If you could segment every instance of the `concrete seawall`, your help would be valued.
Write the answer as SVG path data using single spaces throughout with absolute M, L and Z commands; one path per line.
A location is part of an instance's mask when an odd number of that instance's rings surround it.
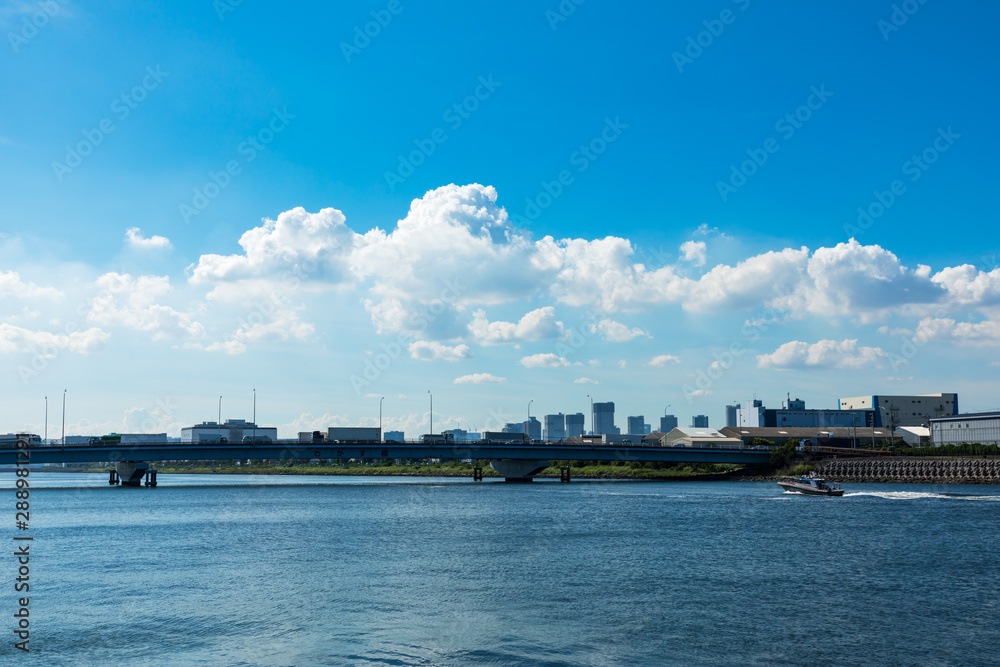
M 1000 484 L 1000 460 L 989 459 L 887 458 L 844 459 L 820 461 L 815 462 L 817 473 L 831 481 L 854 482 L 898 483 Z

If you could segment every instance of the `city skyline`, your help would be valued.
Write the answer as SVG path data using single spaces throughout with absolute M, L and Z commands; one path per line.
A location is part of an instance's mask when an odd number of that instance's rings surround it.
M 434 430 L 524 419 L 530 399 L 536 412 L 591 412 L 589 396 L 656 424 L 666 404 L 683 419 L 700 413 L 724 424 L 724 405 L 757 394 L 773 405 L 791 391 L 818 406 L 858 393 L 960 392 L 968 412 L 1000 406 L 1000 242 L 991 226 L 997 133 L 991 59 L 982 57 L 998 7 L 946 8 L 928 4 L 896 26 L 891 9 L 857 1 L 796 11 L 742 0 L 677 6 L 642 5 L 638 14 L 587 2 L 568 15 L 522 1 L 495 8 L 398 5 L 399 13 L 356 1 L 314 8 L 308 23 L 246 4 L 178 5 L 165 25 L 160 9 L 63 6 L 31 25 L 33 4 L 0 12 L 10 67 L 0 69 L 0 86 L 18 95 L 0 114 L 0 175 L 7 187 L 0 227 L 0 362 L 6 389 L 0 422 L 41 432 L 43 399 L 68 391 L 67 432 L 169 431 L 216 416 L 220 394 L 229 415 L 250 416 L 250 389 L 260 390 L 257 419 L 294 431 L 373 422 L 383 395 L 385 430 L 429 431 L 428 391 L 435 395 Z

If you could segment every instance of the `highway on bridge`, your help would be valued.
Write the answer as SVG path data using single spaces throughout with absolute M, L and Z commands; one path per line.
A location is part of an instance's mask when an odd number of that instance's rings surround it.
M 134 445 L 34 445 L 29 448 L 31 464 L 112 462 L 129 461 L 360 459 L 376 460 L 397 459 L 437 459 L 540 460 L 544 459 L 610 461 L 758 464 L 767 463 L 770 452 L 759 449 L 710 449 L 588 445 L 571 445 L 552 443 L 525 444 L 483 443 L 425 444 L 421 443 L 325 442 L 304 443 L 296 440 L 251 444 L 146 443 Z M 17 449 L 0 449 L 0 465 L 14 465 Z

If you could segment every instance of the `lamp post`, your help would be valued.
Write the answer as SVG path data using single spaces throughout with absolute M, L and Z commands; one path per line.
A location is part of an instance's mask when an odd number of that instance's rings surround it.
M 256 432 L 257 428 L 256 421 L 256 391 L 253 387 L 253 425 L 254 423 L 253 432 L 253 442 L 256 443 Z
M 64 389 L 63 403 L 62 408 L 62 430 L 61 443 L 64 447 L 65 443 L 65 416 L 66 394 L 68 390 Z
M 379 420 L 380 442 L 384 440 L 382 428 L 382 402 L 385 398 L 384 396 L 380 398 L 379 407 Z
M 428 392 L 430 399 L 430 435 L 433 435 L 433 395 L 429 389 Z
M 47 427 L 48 413 L 47 394 L 45 397 L 45 417 L 44 438 L 43 443 L 47 445 Z
M 532 402 L 533 404 L 533 399 L 530 399 L 527 405 L 527 420 L 525 424 L 524 432 L 525 430 L 525 435 L 529 435 L 530 426 L 531 418 L 530 409 Z
M 221 409 L 222 395 L 220 395 L 218 405 L 218 422 L 217 420 L 218 433 L 220 437 L 220 441 L 221 443 L 222 432 L 221 413 Z
M 883 406 L 879 406 L 880 413 L 883 417 L 883 430 L 885 426 L 884 420 L 887 415 L 889 417 L 890 425 L 890 449 L 894 443 L 893 444 L 893 439 L 894 434 L 891 425 L 892 424 L 891 415 L 889 415 L 887 410 Z

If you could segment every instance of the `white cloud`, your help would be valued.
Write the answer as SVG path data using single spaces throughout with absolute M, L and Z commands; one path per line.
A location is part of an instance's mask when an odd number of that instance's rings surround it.
M 600 334 L 606 340 L 612 342 L 627 342 L 632 340 L 639 336 L 652 337 L 649 333 L 639 328 L 629 328 L 628 326 L 610 319 L 605 318 L 594 324 L 589 327 L 591 332 Z
M 553 307 L 549 306 L 534 310 L 526 314 L 516 323 L 501 321 L 488 322 L 484 310 L 477 310 L 473 315 L 473 320 L 468 326 L 469 331 L 474 339 L 482 345 L 493 345 L 502 343 L 522 341 L 536 341 L 556 338 L 560 338 L 566 335 L 566 330 L 562 322 L 556 320 Z
M 574 381 L 575 384 L 598 384 L 598 381 L 586 377 L 582 377 L 575 380 Z
M 706 254 L 707 244 L 702 241 L 691 241 L 689 240 L 681 244 L 680 249 L 684 261 L 690 262 L 697 266 L 702 266 L 707 262 Z
M 39 287 L 33 283 L 26 283 L 22 281 L 18 272 L 10 270 L 6 271 L 0 271 L 0 297 L 13 296 L 24 299 L 36 299 L 40 298 L 51 299 L 62 297 L 64 294 L 57 289 L 50 287 Z
M 454 380 L 454 384 L 477 384 L 500 383 L 506 383 L 506 378 L 495 376 L 489 373 L 474 373 L 476 374 L 467 375 L 459 377 Z
M 279 214 L 276 220 L 265 219 L 262 225 L 249 230 L 238 240 L 244 254 L 232 255 L 205 254 L 201 256 L 197 264 L 191 267 L 191 282 L 196 284 L 248 280 L 264 278 L 287 285 L 297 285 L 306 283 L 336 285 L 353 283 L 358 277 L 351 269 L 351 256 L 359 237 L 345 225 L 345 217 L 338 209 L 326 208 L 316 213 L 308 213 L 301 206 Z
M 152 333 L 152 340 L 183 338 L 198 339 L 205 336 L 205 327 L 187 314 L 157 303 L 158 299 L 172 291 L 168 276 L 141 276 L 134 278 L 130 275 L 111 272 L 103 275 L 95 283 L 102 290 L 94 299 L 90 310 L 86 316 L 88 320 L 104 325 L 115 325 Z
M 523 357 L 520 361 L 521 365 L 528 368 L 538 368 L 542 367 L 551 368 L 571 366 L 571 364 L 568 360 L 553 353 L 540 353 Z
M 1000 321 L 992 320 L 985 320 L 978 322 L 959 322 L 950 318 L 925 318 L 919 323 L 913 338 L 917 341 L 923 342 L 934 341 L 950 341 L 959 346 L 983 347 L 1000 345 Z
M 758 367 L 776 369 L 810 368 L 847 369 L 855 369 L 870 365 L 877 366 L 880 360 L 887 356 L 883 349 L 870 347 L 859 347 L 856 339 L 848 339 L 840 341 L 825 339 L 813 344 L 797 341 L 791 341 L 782 345 L 773 353 L 757 356 Z
M 454 346 L 449 346 L 433 341 L 417 341 L 407 346 L 412 358 L 425 361 L 459 361 L 470 357 L 470 350 L 469 346 L 462 344 Z
M 207 345 L 199 343 L 184 343 L 183 349 L 191 349 L 209 352 L 221 352 L 233 356 L 245 353 L 248 347 L 243 343 L 235 340 L 228 340 L 230 341 L 215 342 Z
M 661 368 L 665 366 L 669 363 L 674 363 L 678 364 L 682 361 L 677 357 L 673 355 L 657 355 L 650 360 L 647 364 L 649 366 Z
M 269 321 L 257 323 L 244 323 L 232 334 L 235 340 L 246 342 L 267 341 L 283 341 L 293 338 L 300 340 L 306 340 L 314 333 L 315 327 L 311 324 L 301 322 L 295 312 L 287 309 L 280 309 L 272 314 Z
M 31 330 L 5 323 L 0 323 L 0 353 L 10 353 L 19 352 L 36 353 L 45 358 L 53 358 L 62 350 L 80 354 L 87 354 L 101 349 L 110 338 L 110 334 L 98 328 L 93 327 L 84 331 L 64 334 L 55 334 L 47 331 Z
M 618 367 L 623 369 L 626 368 L 627 364 L 627 360 L 625 359 L 620 359 L 617 363 Z
M 145 239 L 142 235 L 141 230 L 137 227 L 131 227 L 126 231 L 125 238 L 126 243 L 132 248 L 144 250 L 157 249 L 170 249 L 172 245 L 169 239 L 163 236 L 155 235 Z

